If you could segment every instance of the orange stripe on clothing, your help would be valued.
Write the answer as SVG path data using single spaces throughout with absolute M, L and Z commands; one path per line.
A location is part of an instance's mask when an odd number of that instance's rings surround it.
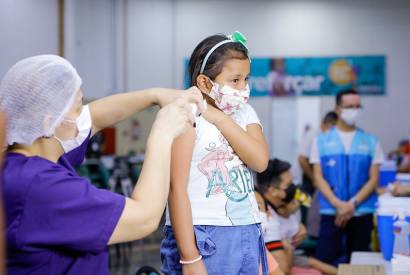
M 274 242 L 270 242 L 266 243 L 266 246 L 269 251 L 280 250 L 278 249 L 283 249 L 283 245 L 282 241 L 272 241 Z

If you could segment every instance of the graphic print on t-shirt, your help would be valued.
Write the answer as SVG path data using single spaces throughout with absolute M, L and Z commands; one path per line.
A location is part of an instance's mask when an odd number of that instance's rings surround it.
M 227 217 L 230 219 L 233 225 L 237 223 L 243 224 L 244 219 L 249 219 L 249 222 L 254 222 L 253 215 L 249 215 L 249 212 L 252 207 L 252 203 L 248 195 L 254 191 L 251 173 L 234 152 L 225 138 L 219 134 L 219 138 L 222 143 L 218 146 L 212 141 L 205 150 L 210 151 L 202 158 L 197 167 L 207 178 L 208 184 L 205 196 L 208 198 L 215 195 L 225 194 L 227 199 L 225 208 Z

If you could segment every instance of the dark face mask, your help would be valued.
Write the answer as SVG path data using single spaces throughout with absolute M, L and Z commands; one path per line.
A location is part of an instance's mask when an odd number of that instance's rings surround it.
M 294 199 L 296 192 L 297 188 L 295 184 L 293 183 L 292 183 L 283 191 L 287 194 L 286 195 L 282 200 L 286 204 L 290 202 Z

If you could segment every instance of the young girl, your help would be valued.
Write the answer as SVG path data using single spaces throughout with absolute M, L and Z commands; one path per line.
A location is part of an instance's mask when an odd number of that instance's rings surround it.
M 172 152 L 171 175 L 171 189 L 169 198 L 164 240 L 161 245 L 162 271 L 166 274 L 243 274 L 258 274 L 260 263 L 266 273 L 266 256 L 261 229 L 257 203 L 254 194 L 254 186 L 250 169 L 260 172 L 266 170 L 268 159 L 268 150 L 257 115 L 251 106 L 247 104 L 249 93 L 248 81 L 250 72 L 250 62 L 246 45 L 246 38 L 238 32 L 230 36 L 214 35 L 203 40 L 192 53 L 189 64 L 189 71 L 192 85 L 197 86 L 202 92 L 208 104 L 206 112 L 196 119 L 196 126 L 174 142 Z

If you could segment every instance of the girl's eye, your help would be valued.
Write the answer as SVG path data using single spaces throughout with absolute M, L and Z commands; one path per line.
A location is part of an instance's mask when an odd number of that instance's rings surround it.
M 237 83 L 239 82 L 239 79 L 233 79 L 232 82 L 236 84 Z
M 249 76 L 245 78 L 245 82 L 248 82 L 249 80 Z

